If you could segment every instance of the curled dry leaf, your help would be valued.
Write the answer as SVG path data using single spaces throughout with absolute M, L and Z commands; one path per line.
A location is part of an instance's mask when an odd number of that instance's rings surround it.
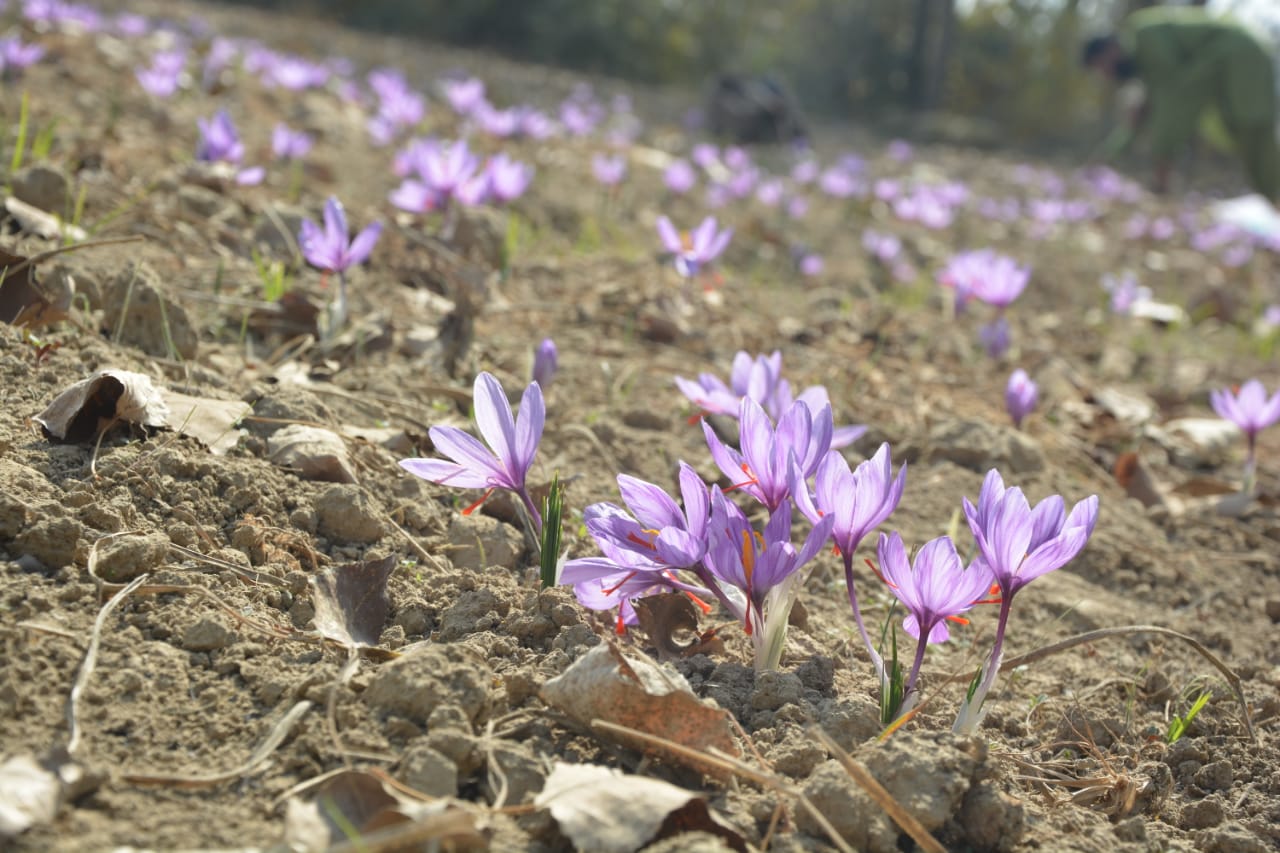
M 651 843 L 686 832 L 702 831 L 718 835 L 734 850 L 747 851 L 743 838 L 711 812 L 701 796 L 659 780 L 627 774 L 605 767 L 557 762 L 542 791 L 535 799 L 534 806 L 547 810 L 577 849 L 611 853 L 631 853 Z
M 321 635 L 347 647 L 372 646 L 377 644 L 390 609 L 391 602 L 387 592 L 387 582 L 397 563 L 396 555 L 390 555 L 380 560 L 373 560 L 327 568 L 312 577 L 316 629 Z
M 293 470 L 303 479 L 342 483 L 356 483 L 357 478 L 348 454 L 346 444 L 338 434 L 326 429 L 299 424 L 292 424 L 275 432 L 268 440 L 268 457 L 274 464 Z
M 88 239 L 88 234 L 84 229 L 66 222 L 61 217 L 24 202 L 13 196 L 7 196 L 4 201 L 4 208 L 18 223 L 24 232 L 46 239 L 57 239 L 78 242 Z
M 122 370 L 102 370 L 90 377 L 73 384 L 56 397 L 45 410 L 35 417 L 47 438 L 72 443 L 92 440 L 103 430 L 118 422 L 122 422 L 150 428 L 160 428 L 168 425 L 170 411 L 160 392 L 146 375 Z
M 1163 493 L 1136 452 L 1127 452 L 1120 455 L 1115 462 L 1113 473 L 1120 485 L 1124 487 L 1128 496 L 1137 500 L 1146 507 L 1164 504 L 1165 500 Z
M 698 698 L 683 677 L 671 667 L 656 664 L 646 658 L 627 657 L 611 643 L 604 643 L 592 649 L 560 675 L 546 682 L 539 693 L 542 699 L 586 728 L 595 720 L 601 719 L 664 738 L 692 749 L 703 751 L 713 747 L 736 758 L 741 754 L 725 711 Z M 724 776 L 726 771 L 716 765 L 693 761 L 683 756 L 669 756 L 711 775 Z M 656 747 L 618 737 L 624 746 L 648 752 L 658 751 Z
M 685 593 L 665 593 L 638 599 L 633 602 L 640 626 L 656 649 L 660 660 L 666 661 L 684 658 L 701 653 L 710 654 L 723 652 L 723 643 L 713 629 L 701 633 L 697 632 L 698 620 L 698 610 Z
M 344 849 L 349 845 L 353 849 L 416 849 L 430 842 L 444 845 L 444 849 L 459 850 L 484 849 L 485 840 L 470 813 L 444 800 L 428 802 L 412 799 L 390 787 L 379 774 L 358 770 L 343 770 L 331 776 L 315 790 L 315 799 L 290 798 L 286 808 L 284 841 L 287 848 L 298 853 Z M 380 840 L 388 846 L 376 844 Z
M 30 258 L 0 249 L 0 320 L 12 325 L 39 328 L 57 323 L 68 317 L 74 295 L 74 283 L 69 275 L 61 277 L 51 289 L 37 282 L 35 275 L 35 265 Z
M 196 439 L 220 455 L 237 445 L 242 433 L 233 426 L 252 409 L 247 403 L 191 396 L 156 387 L 147 375 L 108 368 L 70 386 L 55 398 L 46 409 L 34 418 L 48 439 L 71 443 L 86 442 L 94 439 L 104 430 L 117 423 L 125 423 L 151 429 L 168 428 Z

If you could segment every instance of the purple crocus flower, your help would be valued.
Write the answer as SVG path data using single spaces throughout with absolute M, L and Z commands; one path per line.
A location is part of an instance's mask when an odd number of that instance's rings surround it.
M 461 116 L 469 116 L 484 102 L 486 89 L 484 81 L 475 77 L 445 80 L 441 84 L 441 89 L 452 109 Z
M 914 562 L 909 561 L 901 538 L 896 531 L 888 535 L 880 533 L 877 555 L 884 581 L 908 612 L 903 624 L 904 631 L 918 640 L 916 654 L 905 684 L 903 707 L 912 705 L 912 694 L 923 660 L 927 644 L 945 642 L 951 637 L 945 621 L 954 620 L 984 598 L 992 582 L 992 575 L 984 563 L 977 561 L 966 570 L 950 537 L 943 536 L 926 543 L 915 556 Z
M 799 395 L 793 395 L 790 382 L 781 376 L 782 352 L 752 357 L 744 351 L 739 351 L 733 359 L 729 383 L 710 373 L 701 373 L 695 382 L 676 375 L 674 381 L 683 394 L 706 414 L 717 414 L 739 417 L 742 398 L 749 397 L 761 405 L 769 417 L 776 420 L 796 401 L 804 402 L 815 415 L 824 406 L 830 407 L 829 394 L 823 386 L 817 385 L 804 389 Z M 863 435 L 867 428 L 862 425 L 848 425 L 834 428 L 830 447 L 837 449 L 848 446 Z
M 789 464 L 793 456 L 803 477 L 811 476 L 829 449 L 833 426 L 829 405 L 815 412 L 798 400 L 786 410 L 775 425 L 757 402 L 745 396 L 740 405 L 739 427 L 741 451 L 735 450 L 722 442 L 708 423 L 703 422 L 704 434 L 713 459 L 735 489 L 740 489 L 764 504 L 772 511 L 791 497 Z
M 509 203 L 524 194 L 532 179 L 534 172 L 533 168 L 527 164 L 513 159 L 501 152 L 488 159 L 485 170 L 489 197 L 501 203 Z
M 185 61 L 185 55 L 178 52 L 168 52 L 155 55 L 150 66 L 141 66 L 135 69 L 135 77 L 144 90 L 151 96 L 160 99 L 166 99 L 172 96 L 180 87 Z M 176 62 L 167 61 L 161 57 L 178 57 Z
M 982 705 L 998 674 L 1011 604 L 1016 592 L 1036 578 L 1062 567 L 1082 551 L 1093 531 L 1097 519 L 1099 503 L 1096 494 L 1078 502 L 1067 514 L 1062 496 L 1050 496 L 1032 508 L 1019 487 L 1006 488 L 999 472 L 993 468 L 984 479 L 977 506 L 964 497 L 963 508 L 971 531 L 978 545 L 979 559 L 990 571 L 1000 594 L 1000 612 L 993 647 L 984 669 L 982 681 L 962 707 L 953 729 L 959 734 L 972 734 L 983 717 Z
M 961 311 L 970 299 L 975 298 L 1002 309 L 1012 303 L 1026 286 L 1030 274 L 1029 269 L 1019 266 L 1015 261 L 990 249 L 981 249 L 959 253 L 953 256 L 939 274 L 940 283 L 954 290 L 957 311 Z
M 365 227 L 354 239 L 349 241 L 349 229 L 343 206 L 336 197 L 330 196 L 325 204 L 323 229 L 310 219 L 303 220 L 298 237 L 299 245 L 305 260 L 320 269 L 338 274 L 339 286 L 330 321 L 330 331 L 342 328 L 347 318 L 346 270 L 365 261 L 379 239 L 382 228 L 381 223 L 375 222 Z
M 668 217 L 660 216 L 657 221 L 657 228 L 665 248 L 675 256 L 675 265 L 678 272 L 686 278 L 696 277 L 703 267 L 709 264 L 723 252 L 732 237 L 733 229 L 728 227 L 719 230 L 716 218 L 708 216 L 690 235 L 686 243 Z
M 1024 369 L 1018 368 L 1013 371 L 1009 378 L 1005 393 L 1006 409 L 1016 428 L 1020 428 L 1023 420 L 1033 411 L 1038 402 L 1038 387 L 1030 378 Z
M 978 331 L 979 339 L 987 355 L 993 359 L 1000 359 L 1009 348 L 1011 343 L 1011 332 L 1007 319 L 1001 314 L 991 322 L 980 327 Z
M 390 198 L 398 207 L 415 212 L 448 207 L 450 202 L 455 199 L 467 203 L 475 198 L 463 191 L 471 184 L 471 189 L 482 189 L 483 181 L 480 188 L 471 183 L 478 178 L 479 160 L 470 150 L 464 139 L 449 143 L 426 140 L 408 145 L 397 162 L 416 172 L 420 180 L 407 180 Z
M 1245 466 L 1244 492 L 1252 493 L 1256 466 L 1256 436 L 1264 429 L 1280 421 L 1280 389 L 1268 397 L 1265 388 L 1259 380 L 1251 379 L 1243 384 L 1236 392 L 1226 388 L 1213 391 L 1209 395 L 1212 407 L 1219 416 L 1233 423 L 1245 433 L 1247 444 L 1247 456 Z
M 481 372 L 474 381 L 473 394 L 475 420 L 485 444 L 464 431 L 452 426 L 432 426 L 428 432 L 435 449 L 453 461 L 419 458 L 400 460 L 401 467 L 415 475 L 439 484 L 469 489 L 486 489 L 484 496 L 463 513 L 471 513 L 495 488 L 509 490 L 521 499 L 537 530 L 541 530 L 541 519 L 528 490 L 526 479 L 541 440 L 545 418 L 545 407 L 541 390 L 536 382 L 527 386 L 514 419 L 506 396 L 498 380 L 487 372 Z
M 664 171 L 664 184 L 669 191 L 676 194 L 684 194 L 693 188 L 697 181 L 697 175 L 691 164 L 687 160 L 679 159 L 670 163 Z
M 1150 288 L 1138 285 L 1136 278 L 1131 274 L 1125 274 L 1120 276 L 1104 275 L 1102 279 L 1102 288 L 1110 294 L 1110 310 L 1117 315 L 1127 315 L 1131 314 L 1135 305 L 1141 303 L 1149 302 L 1153 296 Z
M 896 235 L 883 233 L 870 229 L 863 231 L 862 240 L 862 245 L 879 263 L 887 265 L 891 264 L 898 259 L 902 252 L 902 241 Z
M 815 277 L 821 275 L 825 269 L 825 262 L 821 255 L 814 253 L 805 253 L 801 258 L 798 267 L 801 274 L 807 277 Z
M 814 494 L 810 495 L 802 469 L 796 464 L 789 469 L 790 490 L 798 508 L 812 523 L 824 518 L 832 519 L 831 537 L 843 560 L 848 597 L 857 627 L 878 675 L 883 679 L 885 675 L 882 661 L 865 627 L 860 610 L 853 572 L 854 553 L 864 537 L 892 514 L 901 500 L 906 480 L 906 465 L 901 465 L 896 477 L 893 472 L 890 446 L 884 442 L 872 458 L 851 469 L 847 460 L 837 451 L 828 452 L 817 467 Z
M 210 119 L 198 118 L 197 123 L 200 135 L 196 153 L 196 159 L 205 162 L 225 162 L 235 165 L 240 163 L 244 154 L 244 147 L 234 124 L 226 110 L 220 110 Z
M 805 576 L 799 570 L 818 554 L 830 533 L 832 519 L 823 519 L 816 523 L 801 547 L 797 549 L 791 542 L 792 509 L 790 503 L 784 502 L 774 509 L 762 534 L 754 531 L 741 509 L 727 500 L 718 488 L 712 488 L 711 517 L 704 565 L 717 580 L 739 592 L 747 600 L 739 612 L 755 649 L 755 667 L 758 672 L 773 669 L 780 664 L 789 615 Z
M 46 54 L 43 46 L 33 43 L 29 44 L 25 43 L 17 36 L 0 39 L 0 76 L 7 77 L 19 75 L 27 68 L 40 60 Z
M 290 160 L 301 159 L 309 153 L 313 146 L 313 138 L 305 132 L 293 130 L 284 123 L 277 123 L 273 129 L 272 138 L 272 149 L 274 156 L 280 159 Z
M 591 163 L 593 173 L 598 182 L 610 188 L 615 187 L 623 181 L 627 173 L 627 159 L 621 155 L 610 156 L 603 154 L 594 154 Z
M 558 349 L 552 338 L 544 338 L 535 349 L 532 372 L 532 380 L 542 388 L 547 388 L 558 369 Z

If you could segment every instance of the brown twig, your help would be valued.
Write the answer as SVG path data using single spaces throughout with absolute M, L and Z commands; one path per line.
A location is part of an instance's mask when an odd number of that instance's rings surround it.
M 925 853 L 947 853 L 945 849 L 914 816 L 909 812 L 858 762 L 841 747 L 819 725 L 809 728 L 810 735 L 819 741 L 836 759 L 851 777 L 901 829 L 907 833 Z

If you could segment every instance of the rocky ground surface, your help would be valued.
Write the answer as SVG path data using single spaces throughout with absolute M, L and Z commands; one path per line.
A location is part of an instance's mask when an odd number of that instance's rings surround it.
M 373 832 L 389 807 L 413 815 L 422 837 L 499 850 L 593 848 L 577 822 L 537 799 L 560 762 L 600 765 L 676 784 L 698 808 L 667 809 L 620 849 L 749 849 L 800 850 L 901 850 L 908 840 L 813 732 L 815 726 L 856 759 L 948 849 L 1265 851 L 1280 845 L 1280 632 L 1280 429 L 1261 435 L 1258 500 L 1232 503 L 1244 456 L 1240 434 L 1213 423 L 1207 392 L 1258 375 L 1275 388 L 1275 360 L 1252 326 L 1261 306 L 1277 301 L 1277 256 L 1261 249 L 1236 267 L 1186 237 L 1125 236 L 1134 214 L 1181 221 L 1182 204 L 1145 197 L 1100 203 L 1097 215 L 1075 222 L 993 221 L 964 208 L 949 228 L 898 222 L 884 202 L 814 198 L 803 221 L 742 201 L 716 212 L 737 228 L 713 299 L 682 286 L 655 237 L 659 213 L 691 225 L 706 212 L 700 197 L 667 198 L 657 165 L 688 146 L 676 95 L 633 92 L 644 128 L 621 189 L 604 193 L 587 166 L 600 138 L 475 143 L 536 164 L 533 188 L 509 210 L 473 209 L 446 239 L 435 221 L 399 214 L 387 204 L 392 150 L 369 144 L 363 112 L 328 91 L 267 90 L 243 71 L 205 92 L 196 84 L 167 101 L 148 98 L 132 73 L 158 46 L 144 39 L 23 28 L 49 55 L 3 87 L 4 160 L 17 138 L 19 92 L 27 92 L 29 137 L 50 136 L 8 181 L 14 197 L 77 221 L 92 240 L 138 236 L 41 260 L 35 273 L 44 289 L 76 287 L 66 319 L 36 329 L 0 324 L 0 649 L 0 759 L 29 756 L 65 771 L 55 812 L 9 842 L 17 850 L 313 847 L 317 820 L 348 841 Z M 1145 624 L 1187 634 L 1238 676 L 1248 715 L 1224 675 L 1184 640 L 1147 630 L 1107 636 L 1026 662 L 1001 680 L 977 737 L 951 736 L 953 713 L 992 636 L 994 613 L 983 610 L 926 659 L 924 710 L 882 741 L 874 680 L 850 622 L 838 557 L 823 555 L 808 582 L 780 670 L 756 676 L 746 635 L 717 612 L 701 618 L 721 642 L 661 665 L 737 722 L 725 737 L 754 777 L 592 729 L 545 685 L 590 654 L 657 661 L 651 638 L 580 606 L 568 588 L 543 589 L 512 504 L 495 499 L 470 516 L 459 512 L 477 497 L 412 478 L 396 461 L 431 454 L 430 425 L 468 423 L 472 377 L 488 369 L 513 390 L 527 382 L 534 345 L 549 335 L 559 346 L 560 370 L 547 389 L 547 428 L 532 481 L 568 478 L 566 546 L 573 556 L 595 553 L 579 522 L 585 505 L 615 499 L 619 471 L 672 487 L 678 459 L 719 478 L 672 376 L 727 372 L 735 352 L 781 352 L 793 383 L 826 385 L 839 422 L 871 427 L 846 454 L 858 461 L 886 440 L 910 471 L 902 504 L 886 525 L 915 545 L 948 531 L 993 465 L 1032 497 L 1100 495 L 1101 519 L 1083 555 L 1018 594 L 1007 653 L 1016 656 L 1087 631 Z M 279 50 L 350 57 L 357 70 L 396 64 L 424 91 L 459 68 L 483 77 L 495 102 L 555 105 L 581 81 L 564 73 L 238 9 L 170 2 L 130 6 L 158 14 L 199 13 L 215 32 L 259 38 Z M 247 405 L 238 431 L 113 427 L 100 441 L 51 442 L 32 419 L 66 388 L 105 369 L 137 372 L 168 392 Z M 1013 348 L 993 361 L 975 341 L 981 315 L 952 316 L 933 275 L 954 251 L 991 245 L 1033 267 L 1032 284 L 1008 312 Z M 352 325 L 338 337 L 316 338 L 314 309 L 331 296 L 333 280 L 298 262 L 293 235 L 334 194 L 357 227 L 378 219 L 386 227 L 368 265 L 351 272 Z M 1035 197 L 1044 172 L 1006 155 L 924 146 L 905 164 L 885 155 L 884 141 L 824 135 L 819 150 L 859 148 L 874 174 L 965 182 L 974 195 Z M 315 581 L 336 566 L 383 560 L 389 598 L 370 651 L 355 656 L 314 633 L 327 606 Z M 225 106 L 243 131 L 248 161 L 269 166 L 262 186 L 240 186 L 193 167 L 197 120 Z M 1109 314 L 1099 278 L 1128 269 L 1191 319 L 1171 325 Z M 301 182 L 270 161 L 269 133 L 279 119 L 316 135 Z M 918 275 L 898 282 L 861 247 L 864 228 L 897 232 Z M 1006 423 L 1004 381 L 1017 366 L 1040 382 L 1041 405 L 1019 431 Z M 3 250 L 28 257 L 65 242 L 10 211 L 0 223 Z M 257 268 L 274 260 L 287 265 L 292 296 L 269 302 Z M 867 571 L 860 580 L 872 624 L 884 622 L 892 597 Z M 789 248 L 801 240 L 826 260 L 820 274 L 801 276 Z M 456 136 L 458 120 L 435 98 L 426 131 Z M 1205 690 L 1212 697 L 1174 744 L 1165 733 Z M 304 428 L 329 449 L 291 452 Z M 584 804 L 606 826 L 624 806 Z M 682 718 L 689 710 L 658 704 L 641 713 Z M 1132 451 L 1150 489 L 1134 486 Z M 329 806 L 306 812 L 326 783 Z M 606 101 L 621 85 L 594 81 Z

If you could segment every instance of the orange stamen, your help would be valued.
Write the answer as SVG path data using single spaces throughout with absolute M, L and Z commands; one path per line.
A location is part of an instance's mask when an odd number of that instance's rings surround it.
M 475 502 L 463 510 L 462 513 L 465 516 L 469 516 L 476 510 L 490 497 L 494 490 L 493 488 L 490 488 Z
M 650 540 L 643 539 L 632 531 L 626 537 L 628 541 L 646 548 L 652 550 L 656 551 L 656 545 Z M 646 530 L 645 533 L 656 533 L 656 531 L 650 531 Z

